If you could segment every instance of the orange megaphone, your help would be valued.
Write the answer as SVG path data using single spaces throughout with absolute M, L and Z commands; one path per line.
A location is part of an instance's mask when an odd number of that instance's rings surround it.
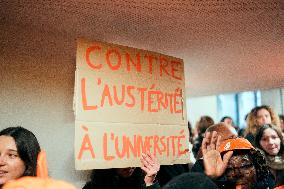
M 38 154 L 37 161 L 36 176 L 42 178 L 48 178 L 48 170 L 46 156 L 45 150 L 44 152 L 43 150 Z
M 38 156 L 37 158 L 37 162 L 36 177 L 29 176 L 25 176 L 18 179 L 7 182 L 2 188 L 3 189 L 77 189 L 72 184 L 62 181 L 53 179 L 48 177 L 48 171 L 45 151 L 41 151 Z

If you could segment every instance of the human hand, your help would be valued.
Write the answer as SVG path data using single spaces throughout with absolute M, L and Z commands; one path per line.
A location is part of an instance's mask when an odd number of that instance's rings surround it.
M 142 164 L 141 168 L 146 174 L 144 178 L 144 179 L 146 186 L 149 186 L 153 184 L 156 176 L 160 168 L 160 165 L 156 158 L 149 152 L 148 152 L 145 154 L 143 153 L 140 159 L 140 160 Z
M 233 151 L 228 151 L 228 152 L 224 154 L 223 158 L 222 160 L 221 155 L 218 150 L 220 143 L 221 136 L 218 136 L 216 131 L 213 131 L 212 134 L 210 132 L 206 132 L 205 135 L 204 139 L 203 139 L 201 148 L 202 148 L 204 166 L 206 175 L 213 179 L 215 179 L 223 175 L 227 167 L 229 160 L 231 157 L 233 153 Z

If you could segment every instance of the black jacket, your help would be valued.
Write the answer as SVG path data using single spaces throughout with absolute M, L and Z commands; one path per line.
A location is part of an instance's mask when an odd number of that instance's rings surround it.
M 144 183 L 144 175 L 141 169 L 137 167 L 131 177 L 125 178 L 120 177 L 116 174 L 114 169 L 109 169 L 97 170 L 93 171 L 93 173 L 91 177 L 91 181 L 86 183 L 86 185 L 82 188 L 85 189 L 156 189 L 160 188 L 159 183 L 157 182 L 151 186 L 147 187 Z
M 161 164 L 160 169 L 157 175 L 157 179 L 161 187 L 162 186 L 163 186 L 171 180 L 171 179 L 184 173 L 188 173 L 189 171 L 189 165 L 187 164 L 176 164 L 172 165 L 162 165 Z
M 275 179 L 271 173 L 269 176 L 269 177 L 264 180 L 258 180 L 256 185 L 255 185 L 253 189 L 265 189 L 270 188 L 268 189 L 273 189 L 275 185 Z M 212 180 L 217 184 L 220 189 L 230 189 L 235 188 L 235 184 L 231 182 L 229 182 L 225 176 L 222 176 L 215 180 Z M 204 168 L 203 159 L 198 159 L 192 168 L 191 172 L 199 172 L 204 173 Z
M 255 137 L 252 133 L 248 133 L 245 137 L 254 147 L 256 146 L 255 143 Z

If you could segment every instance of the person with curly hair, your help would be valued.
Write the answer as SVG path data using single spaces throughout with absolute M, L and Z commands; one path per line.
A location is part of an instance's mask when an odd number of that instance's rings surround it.
M 273 110 L 270 106 L 264 105 L 260 106 L 258 106 L 252 109 L 250 113 L 248 114 L 247 121 L 246 135 L 245 138 L 251 142 L 254 147 L 255 145 L 255 136 L 257 131 L 262 125 L 267 124 L 272 124 L 280 128 L 280 121 L 278 116 Z
M 191 171 L 203 172 L 217 184 L 220 189 L 231 189 L 235 188 L 250 189 L 272 189 L 275 184 L 273 175 L 271 174 L 267 165 L 265 159 L 261 153 L 253 147 L 249 141 L 245 139 L 241 138 L 235 138 L 226 140 L 220 143 L 221 137 L 215 130 L 211 133 L 206 131 L 205 137 L 202 143 L 202 149 L 203 159 L 199 159 L 203 162 L 198 164 L 196 168 Z
M 279 128 L 275 126 L 270 124 L 266 124 L 261 127 L 257 133 L 256 136 L 255 141 L 257 149 L 258 148 L 262 151 L 265 156 L 265 158 L 270 169 L 270 170 L 275 177 L 276 181 L 276 185 L 279 186 L 284 185 L 284 143 L 282 134 Z

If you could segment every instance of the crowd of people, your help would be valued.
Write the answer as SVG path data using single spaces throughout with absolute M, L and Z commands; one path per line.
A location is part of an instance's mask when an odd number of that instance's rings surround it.
M 101 170 L 93 170 L 90 180 L 85 185 L 82 189 L 138 189 L 142 188 L 155 189 L 179 189 L 183 188 L 230 189 L 263 189 L 284 188 L 284 119 L 283 115 L 277 115 L 271 107 L 264 105 L 253 108 L 247 115 L 247 127 L 244 134 L 237 131 L 238 127 L 235 126 L 231 117 L 227 116 L 221 119 L 216 125 L 210 116 L 202 116 L 197 123 L 195 128 L 197 132 L 196 137 L 189 123 L 190 140 L 188 141 L 193 144 L 192 151 L 194 155 L 190 164 L 160 165 L 157 159 L 150 152 L 140 155 L 141 167 L 117 168 Z M 22 127 L 10 127 L 0 131 L 0 188 L 10 181 L 27 176 L 36 176 L 37 158 L 41 150 L 38 140 L 32 132 Z

